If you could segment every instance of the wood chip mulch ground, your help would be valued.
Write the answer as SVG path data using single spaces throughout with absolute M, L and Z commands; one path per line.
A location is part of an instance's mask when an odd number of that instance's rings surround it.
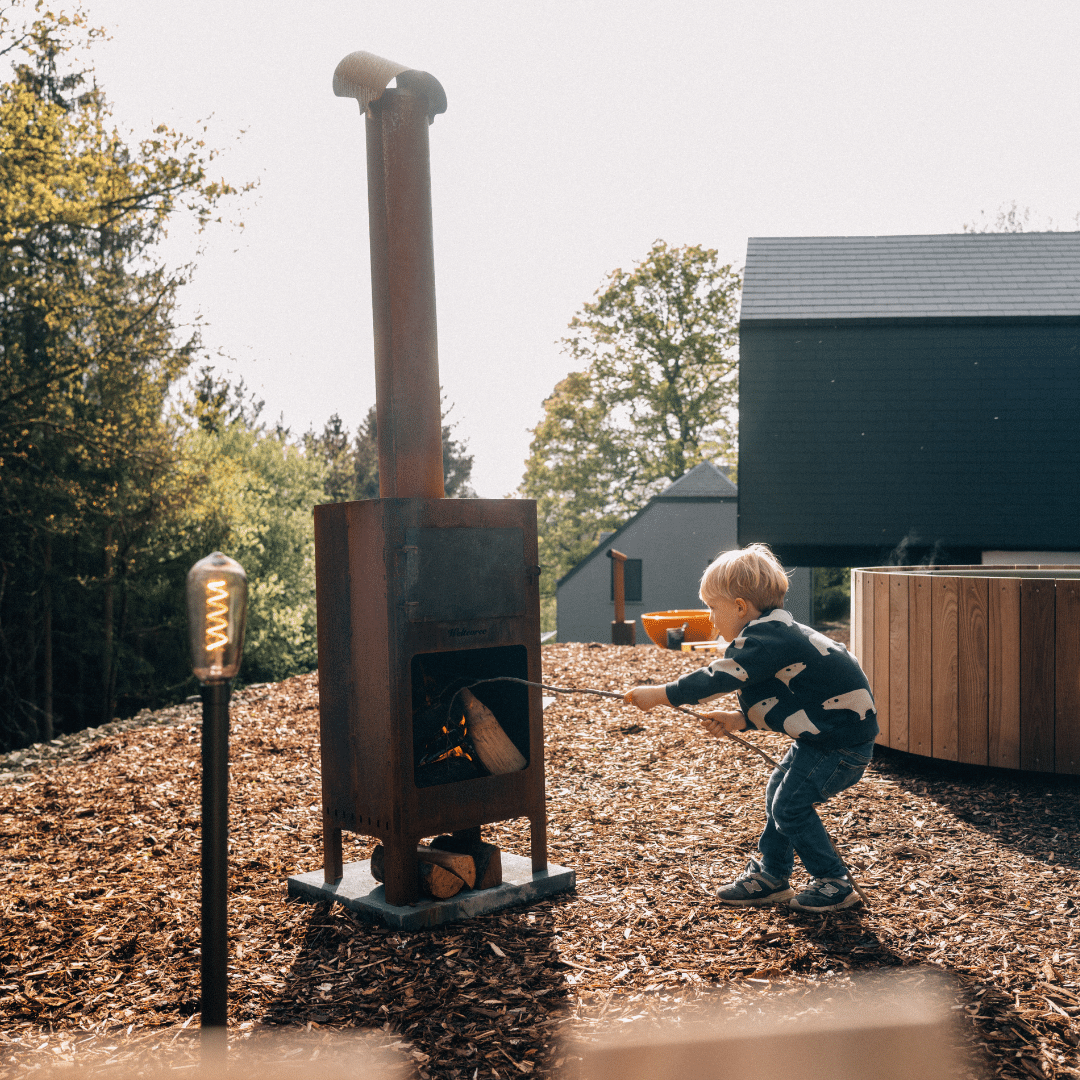
M 577 892 L 462 923 L 408 934 L 361 923 L 341 907 L 287 901 L 285 878 L 321 866 L 317 680 L 313 674 L 236 694 L 232 709 L 230 1022 L 235 1043 L 283 1028 L 323 1042 L 345 1030 L 391 1049 L 406 1076 L 460 1078 L 573 1075 L 580 1042 L 618 1021 L 691 1015 L 719 1001 L 731 1012 L 753 1013 L 762 1000 L 796 999 L 822 983 L 842 993 L 854 974 L 892 969 L 916 985 L 929 970 L 947 973 L 977 1076 L 1078 1077 L 1080 910 L 1077 784 L 1073 781 L 940 765 L 893 753 L 877 758 L 860 785 L 827 805 L 825 819 L 842 853 L 873 901 L 872 908 L 814 917 L 778 909 L 732 911 L 715 904 L 710 894 L 742 868 L 760 831 L 766 765 L 745 749 L 703 736 L 696 721 L 663 708 L 647 715 L 596 697 L 560 697 L 545 711 L 550 857 L 577 871 Z M 199 986 L 199 708 L 192 704 L 0 758 L 0 912 L 0 1069 L 10 1074 L 75 1060 L 94 1068 L 149 1051 L 176 1062 L 193 1053 Z M 568 644 L 544 647 L 545 679 L 557 685 L 620 690 L 644 681 L 664 682 L 702 663 L 701 658 L 653 649 Z M 485 828 L 486 839 L 528 855 L 527 822 L 507 822 Z M 367 858 L 374 841 L 347 836 L 346 860 Z M 759 745 L 778 758 L 787 740 L 759 734 Z

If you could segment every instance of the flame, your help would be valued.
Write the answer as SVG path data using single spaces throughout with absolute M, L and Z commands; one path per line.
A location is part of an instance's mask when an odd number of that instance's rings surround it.
M 475 759 L 467 752 L 462 744 L 468 734 L 465 717 L 463 714 L 452 732 L 445 724 L 441 730 L 441 740 L 438 736 L 427 745 L 438 742 L 444 743 L 448 740 L 459 740 L 448 749 L 440 753 L 435 748 L 419 762 L 421 766 L 434 764 L 455 757 L 463 757 L 471 762 Z
M 462 746 L 458 745 L 425 763 L 430 764 L 434 764 L 453 757 L 463 757 L 471 762 L 473 759 L 470 754 L 465 751 Z
M 206 582 L 207 600 L 206 649 L 208 653 L 223 649 L 229 643 L 228 626 L 228 592 L 226 580 L 212 580 Z

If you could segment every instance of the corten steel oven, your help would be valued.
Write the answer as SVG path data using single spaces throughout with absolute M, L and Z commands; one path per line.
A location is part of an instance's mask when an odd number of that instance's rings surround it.
M 535 503 L 525 500 L 386 499 L 318 506 L 315 511 L 325 880 L 342 876 L 341 829 L 381 838 L 386 848 L 386 898 L 390 904 L 406 904 L 417 899 L 416 845 L 422 838 L 514 817 L 529 818 L 533 871 L 547 866 L 542 707 L 539 688 L 504 681 L 477 686 L 474 691 L 490 708 L 527 763 L 521 771 L 418 785 L 419 740 L 432 731 L 425 714 L 456 724 L 462 710 L 449 714 L 456 688 L 498 676 L 540 682 L 539 605 Z
M 446 107 L 445 92 L 434 77 L 365 53 L 352 53 L 339 64 L 334 79 L 335 94 L 357 98 L 365 115 L 376 383 L 380 499 L 316 507 L 315 522 L 325 881 L 342 879 L 342 829 L 380 838 L 385 848 L 385 898 L 392 905 L 410 904 L 418 898 L 416 844 L 441 832 L 467 833 L 462 841 L 475 841 L 482 824 L 515 817 L 530 819 L 533 873 L 547 869 L 542 708 L 538 683 L 541 679 L 536 503 L 523 500 L 450 500 L 443 498 L 441 405 L 437 357 L 428 126 Z M 468 755 L 460 690 L 469 685 L 526 763 L 514 772 L 487 771 Z

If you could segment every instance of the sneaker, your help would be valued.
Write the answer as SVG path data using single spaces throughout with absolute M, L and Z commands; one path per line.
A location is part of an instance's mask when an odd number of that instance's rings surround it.
M 745 871 L 734 882 L 719 889 L 716 895 L 719 902 L 732 906 L 762 906 L 784 902 L 795 895 L 786 879 L 778 879 L 764 873 L 759 862 L 751 858 Z
M 841 910 L 861 903 L 861 899 L 850 883 L 843 879 L 818 879 L 814 878 L 804 890 L 790 900 L 789 906 L 797 910 L 822 913 Z

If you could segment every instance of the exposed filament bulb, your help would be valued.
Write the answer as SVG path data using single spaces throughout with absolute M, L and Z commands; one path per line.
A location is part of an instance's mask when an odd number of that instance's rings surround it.
M 229 643 L 228 626 L 228 596 L 227 581 L 219 579 L 206 581 L 207 606 L 206 611 L 206 651 L 211 652 L 223 649 Z

